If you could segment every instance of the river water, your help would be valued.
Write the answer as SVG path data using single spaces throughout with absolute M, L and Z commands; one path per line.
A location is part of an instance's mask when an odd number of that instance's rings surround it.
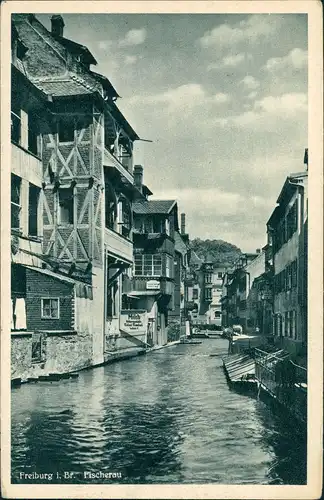
M 144 483 L 305 484 L 306 480 L 306 450 L 305 439 L 294 434 L 294 424 L 255 397 L 237 393 L 229 388 L 224 375 L 220 354 L 226 352 L 228 341 L 221 339 L 204 339 L 200 345 L 176 345 L 128 360 L 81 372 L 78 379 L 27 384 L 12 390 L 12 483 L 77 483 L 81 484 Z M 90 477 L 90 472 L 97 474 L 106 474 L 106 478 Z M 34 474 L 33 479 L 28 478 L 25 474 Z M 41 477 L 46 473 L 54 476 Z

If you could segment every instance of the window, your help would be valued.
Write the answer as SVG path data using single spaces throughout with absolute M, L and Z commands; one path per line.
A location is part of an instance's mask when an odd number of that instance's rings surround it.
M 218 272 L 218 278 L 221 279 L 223 278 L 223 273 L 222 272 Z
M 149 233 L 153 232 L 153 222 L 151 218 L 135 218 L 135 228 L 137 232 L 144 233 Z
M 166 219 L 165 222 L 165 232 L 169 237 L 170 235 L 170 223 L 169 219 Z
M 122 225 L 121 230 L 123 236 L 128 237 L 130 233 L 132 225 L 132 211 L 130 203 L 126 198 L 122 197 L 118 204 L 119 206 L 119 221 Z
M 107 293 L 106 314 L 106 319 L 111 318 L 117 314 L 117 304 L 118 296 L 117 291 L 118 293 L 118 280 L 114 281 L 112 285 L 107 288 Z
M 36 155 L 38 155 L 39 151 L 38 150 L 38 125 L 36 116 L 32 114 L 28 114 L 28 150 Z
M 110 229 L 115 230 L 115 223 L 117 216 L 117 199 L 116 194 L 110 182 L 106 179 L 107 173 L 105 168 L 105 210 L 105 223 L 106 227 Z
M 32 184 L 29 184 L 29 219 L 28 234 L 31 236 L 37 236 L 38 234 L 38 205 L 39 201 L 40 189 Z
M 211 273 L 207 273 L 206 275 L 205 273 L 205 283 L 206 283 L 210 284 L 212 281 L 212 275 Z
M 162 233 L 164 230 L 164 222 L 160 217 L 154 216 L 153 217 L 153 232 L 156 233 Z
M 286 310 L 284 317 L 284 330 L 285 336 L 288 336 L 289 328 L 289 316 L 287 311 Z
M 291 334 L 292 338 L 296 339 L 296 310 L 292 310 L 291 315 Z
M 33 333 L 32 338 L 32 362 L 41 362 L 42 360 L 42 338 L 41 334 Z
M 39 155 L 39 134 L 37 116 L 34 114 L 25 112 L 18 106 L 17 102 L 18 98 L 12 95 L 11 120 L 11 140 L 15 143 L 20 145 L 35 155 Z
M 167 255 L 166 256 L 166 277 L 168 277 L 172 278 L 173 276 L 173 268 L 172 270 L 173 259 Z
M 288 328 L 288 333 L 289 337 L 293 337 L 293 311 L 289 311 L 288 316 L 288 323 L 289 321 Z
M 192 294 L 193 301 L 195 299 L 198 299 L 198 289 L 193 289 Z
M 65 118 L 66 119 L 62 119 L 59 121 L 58 130 L 58 138 L 60 143 L 70 142 L 74 142 L 74 130 L 75 128 L 73 119 L 69 119 Z
M 215 319 L 219 319 L 221 316 L 221 312 L 219 311 L 215 311 L 215 316 L 214 314 L 215 318 Z
M 211 300 L 212 298 L 212 290 L 211 288 L 207 288 L 206 290 L 205 288 L 205 300 Z
M 291 265 L 292 267 L 292 288 L 296 288 L 297 286 L 297 260 L 294 260 Z
M 41 315 L 42 319 L 59 319 L 59 298 L 42 298 L 41 301 Z
M 58 224 L 73 224 L 74 220 L 74 216 L 73 211 L 74 204 L 73 189 L 71 188 L 60 188 L 58 193 L 59 199 L 58 222 Z
M 21 178 L 15 175 L 16 174 L 11 174 L 11 229 L 20 229 L 20 209 L 21 211 L 20 200 Z
M 143 222 L 144 233 L 149 233 L 153 232 L 152 229 L 152 219 L 150 218 L 145 218 Z
M 11 140 L 16 143 L 20 145 L 21 133 L 21 112 L 20 108 L 16 105 L 12 103 L 11 118 Z
M 134 263 L 135 265 L 135 272 L 134 274 L 138 276 L 142 275 L 147 276 L 162 276 L 162 258 L 160 254 L 142 254 L 140 255 L 135 255 Z

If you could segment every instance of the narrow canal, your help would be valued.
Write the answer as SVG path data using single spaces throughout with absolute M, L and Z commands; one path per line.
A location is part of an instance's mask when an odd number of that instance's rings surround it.
M 304 484 L 306 480 L 305 441 L 294 435 L 294 425 L 254 397 L 236 393 L 228 388 L 219 354 L 227 350 L 227 341 L 220 339 L 206 339 L 199 345 L 176 345 L 153 353 L 80 373 L 79 379 L 27 384 L 12 390 L 12 483 L 19 483 L 160 483 L 275 484 Z M 51 479 L 21 479 L 28 473 L 53 474 Z M 85 472 L 115 473 L 116 477 L 94 478 L 85 477 Z M 73 472 L 70 478 L 64 478 L 65 472 Z

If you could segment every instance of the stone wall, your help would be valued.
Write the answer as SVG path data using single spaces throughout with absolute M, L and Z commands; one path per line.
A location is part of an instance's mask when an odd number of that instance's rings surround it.
M 57 333 L 53 334 L 48 333 L 46 336 L 46 361 L 43 371 L 47 373 L 63 373 L 81 369 L 92 365 L 92 337 L 87 333 L 81 333 L 63 332 L 60 334 Z
M 11 334 L 11 378 L 26 378 L 31 375 L 32 359 L 32 333 L 20 333 L 18 334 Z
M 41 375 L 48 375 L 52 373 L 65 373 L 82 369 L 92 365 L 92 335 L 84 332 L 79 333 L 70 331 L 66 332 L 54 333 L 48 332 L 42 334 L 42 356 L 40 361 L 36 362 L 32 361 L 32 333 L 12 334 L 11 339 L 11 378 L 21 378 L 23 381 L 30 377 L 37 377 Z

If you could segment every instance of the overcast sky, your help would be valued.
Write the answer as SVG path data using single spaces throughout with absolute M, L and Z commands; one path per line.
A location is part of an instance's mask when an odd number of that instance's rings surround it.
M 265 15 L 181 14 L 171 15 L 159 14 L 64 15 L 65 36 L 87 46 L 99 63 L 94 69 L 108 77 L 122 98 L 116 102 L 140 137 L 151 139 L 153 143 L 138 143 L 135 149 L 135 163 L 144 164 L 144 181 L 154 193 L 155 198 L 178 199 L 180 212 L 187 214 L 187 230 L 192 238 L 222 239 L 237 245 L 244 251 L 252 251 L 265 244 L 265 224 L 273 209 L 283 183 L 289 173 L 304 170 L 303 156 L 307 141 L 307 16 L 302 14 Z M 49 28 L 50 15 L 36 15 Z

